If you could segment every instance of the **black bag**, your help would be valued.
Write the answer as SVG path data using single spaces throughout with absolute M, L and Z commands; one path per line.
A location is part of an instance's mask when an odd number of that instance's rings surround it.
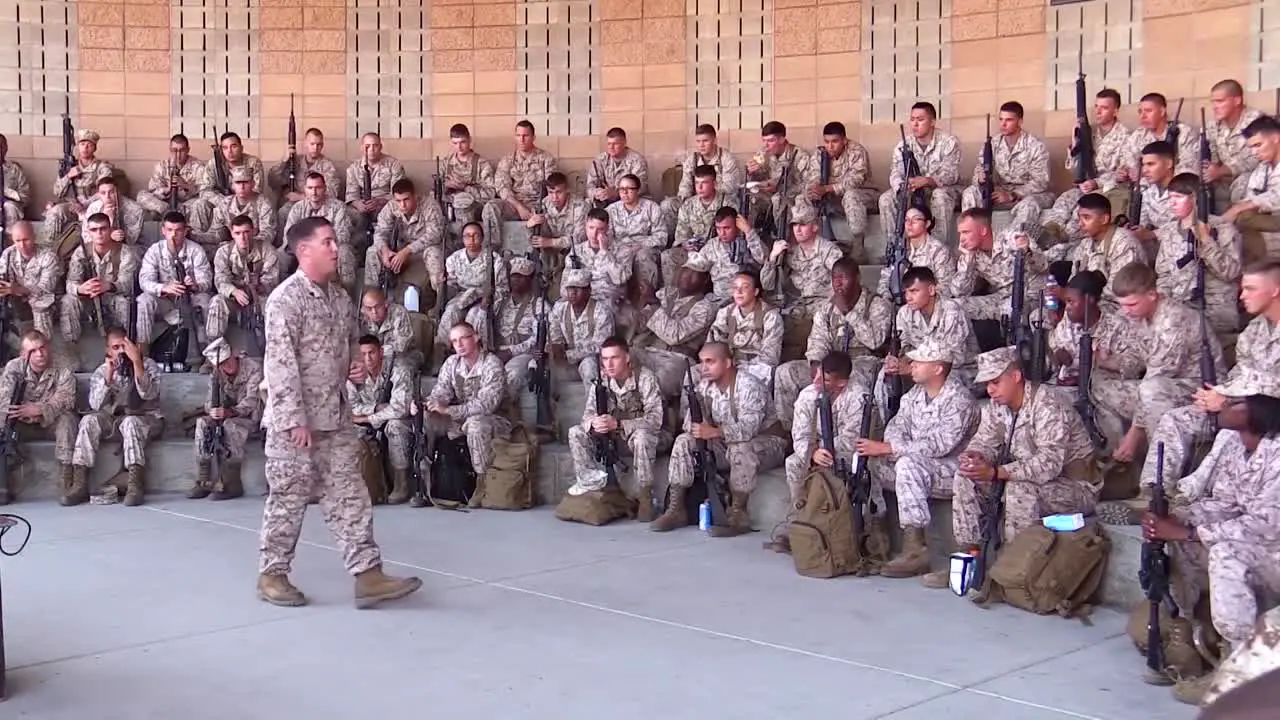
M 427 495 L 433 506 L 451 509 L 466 506 L 476 490 L 476 474 L 472 466 L 468 447 L 465 437 L 456 438 L 440 437 L 435 442 L 431 465 L 430 478 Z

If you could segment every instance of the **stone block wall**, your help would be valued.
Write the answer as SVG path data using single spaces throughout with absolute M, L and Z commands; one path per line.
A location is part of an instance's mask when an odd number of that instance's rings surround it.
M 450 124 L 467 123 L 481 152 L 492 158 L 509 151 L 513 124 L 524 117 L 535 123 L 543 145 L 569 169 L 583 169 L 612 125 L 626 128 L 632 145 L 648 155 L 655 179 L 687 144 L 694 124 L 708 121 L 721 129 L 731 149 L 746 154 L 758 146 L 760 124 L 773 118 L 786 123 L 796 144 L 813 146 L 825 121 L 840 120 L 873 153 L 873 180 L 883 183 L 900 122 L 912 101 L 926 98 L 940 106 L 943 127 L 963 138 L 969 166 L 983 138 L 986 116 L 1006 100 L 1018 99 L 1028 108 L 1028 128 L 1061 152 L 1073 123 L 1072 83 L 1082 65 L 1092 93 L 1105 85 L 1121 90 L 1130 123 L 1136 98 L 1152 89 L 1186 101 L 1182 117 L 1195 124 L 1213 82 L 1236 77 L 1250 90 L 1250 101 L 1271 111 L 1280 77 L 1280 0 L 673 0 L 211 0 L 0 0 L 0 131 L 9 137 L 10 157 L 23 163 L 33 179 L 39 206 L 47 199 L 60 150 L 60 116 L 68 108 L 77 128 L 91 127 L 103 135 L 99 152 L 141 183 L 175 131 L 188 134 L 199 157 L 207 157 L 215 135 L 228 127 L 244 136 L 248 150 L 272 164 L 283 156 L 291 101 L 301 131 L 315 125 L 327 134 L 327 153 L 343 162 L 357 154 L 359 133 L 376 129 L 414 176 L 426 180 L 437 156 L 448 153 Z

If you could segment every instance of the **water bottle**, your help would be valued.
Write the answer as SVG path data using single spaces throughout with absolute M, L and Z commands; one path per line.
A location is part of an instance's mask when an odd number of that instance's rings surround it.
M 1059 300 L 1056 294 L 1058 290 L 1059 286 L 1054 275 L 1050 274 L 1047 277 L 1045 289 L 1043 293 L 1043 308 L 1046 313 L 1059 313 L 1061 308 Z
M 699 506 L 698 521 L 699 530 L 704 531 L 708 531 L 712 525 L 711 508 L 708 500 L 704 500 Z

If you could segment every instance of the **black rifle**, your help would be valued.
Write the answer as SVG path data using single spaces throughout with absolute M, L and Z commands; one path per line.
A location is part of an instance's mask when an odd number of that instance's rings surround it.
M 171 158 L 169 162 L 169 189 L 168 206 L 170 211 L 174 212 L 178 211 L 181 202 L 179 196 L 178 184 L 180 172 L 176 160 Z
M 1085 79 L 1083 71 L 1083 54 L 1079 58 L 1079 71 L 1075 86 L 1075 98 L 1077 126 L 1074 131 L 1074 142 L 1070 153 L 1076 160 L 1074 171 L 1074 183 L 1078 185 L 1097 178 L 1096 159 L 1096 150 L 1093 143 L 1092 131 L 1089 121 L 1089 112 Z
M 1184 99 L 1180 99 L 1173 120 L 1167 124 L 1165 141 L 1169 143 L 1173 150 L 1174 154 L 1174 165 L 1177 166 L 1180 137 L 1180 117 L 1184 102 Z
M 595 460 L 604 466 L 607 479 L 606 486 L 618 486 L 618 467 L 620 463 L 619 451 L 616 436 L 612 433 L 599 434 L 593 431 L 592 436 Z M 596 379 L 594 383 L 594 403 L 596 415 L 609 415 L 609 392 L 603 377 L 598 369 Z M 602 367 L 599 363 L 599 356 L 597 367 Z
M 230 171 L 221 148 L 219 135 L 215 124 L 214 129 L 214 142 L 211 147 L 214 166 L 214 175 L 213 179 L 214 189 L 222 195 L 230 195 Z
M 1165 674 L 1165 667 L 1160 620 L 1160 605 L 1167 603 L 1172 617 L 1177 618 L 1178 610 L 1170 595 L 1171 564 L 1162 539 L 1143 542 L 1139 575 L 1140 584 L 1149 602 L 1147 634 L 1146 665 L 1154 673 Z M 1168 501 L 1165 495 L 1163 468 L 1164 454 L 1164 442 L 1158 442 L 1156 449 L 1156 479 L 1148 510 L 1158 518 L 1168 518 Z
M 992 139 L 990 132 L 990 115 L 988 114 L 986 120 L 986 136 L 981 155 L 981 166 L 984 178 L 979 187 L 982 207 L 989 212 L 993 210 L 994 200 L 994 153 Z
M 446 217 L 448 222 L 454 222 L 456 219 L 454 210 L 452 204 L 446 201 L 445 190 L 445 182 L 444 178 L 445 172 L 441 158 L 435 157 L 436 171 L 432 177 L 433 194 L 436 200 L 439 205 L 442 216 Z
M 895 372 L 886 374 L 885 381 L 887 386 L 886 413 L 885 421 L 886 423 L 896 415 L 900 408 L 901 400 L 905 392 L 904 382 L 901 374 Z M 897 327 L 897 315 L 896 308 L 901 306 L 895 302 L 895 311 L 891 316 L 886 351 L 886 356 L 900 357 L 902 353 L 901 339 Z
M 420 395 L 420 381 L 416 376 L 410 384 L 411 407 L 410 424 L 409 469 L 409 483 L 411 491 L 411 506 L 416 507 L 425 507 L 428 503 L 422 464 L 432 457 L 431 441 L 425 431 L 425 419 L 426 411 Z
M 496 352 L 498 348 L 499 335 L 497 326 L 496 307 L 497 298 L 496 285 L 496 275 L 497 267 L 495 251 L 483 248 L 482 252 L 488 254 L 488 267 L 486 271 L 486 281 L 483 288 L 482 302 L 486 321 L 486 331 L 483 340 L 485 349 L 490 352 Z
M 1078 345 L 1077 360 L 1078 368 L 1076 408 L 1081 417 L 1094 449 L 1101 450 L 1105 448 L 1106 442 L 1097 425 L 1095 410 L 1091 394 L 1091 378 L 1093 370 L 1093 344 L 1092 329 L 1089 324 L 1089 310 L 1086 305 L 1082 332 Z
M 1212 162 L 1212 152 L 1206 129 L 1206 122 L 1205 111 L 1201 107 L 1201 126 L 1199 134 L 1199 157 L 1202 173 L 1204 167 Z M 1198 201 L 1204 204 L 1206 214 L 1216 214 L 1214 206 L 1214 195 L 1212 189 L 1207 181 L 1201 181 Z
M 379 287 L 386 293 L 389 298 L 393 296 L 394 291 L 398 284 L 398 275 L 388 266 L 380 260 L 378 273 L 379 281 Z M 387 248 L 393 254 L 401 251 L 401 240 L 399 222 L 394 213 L 389 216 L 390 232 L 387 242 Z
M 362 164 L 363 174 L 361 193 L 361 199 L 367 201 L 373 200 L 372 181 L 371 169 L 366 156 Z M 374 236 L 378 215 L 377 211 L 369 211 L 364 213 L 364 217 L 366 221 L 366 228 L 367 240 L 369 245 L 373 244 Z
M 874 502 L 871 498 L 871 479 L 868 460 L 863 456 L 855 454 L 853 467 L 844 478 L 851 502 L 853 526 L 860 553 L 865 557 L 865 531 L 863 527 L 863 508 L 867 507 L 873 517 L 878 511 Z M 866 393 L 863 398 L 862 415 L 860 421 L 859 437 L 869 439 L 872 427 L 874 404 L 872 396 Z
M 245 291 L 249 298 L 249 303 L 240 309 L 240 322 L 246 336 L 250 356 L 261 358 L 265 352 L 265 324 L 260 303 L 260 267 L 255 268 L 251 261 L 249 265 Z
M 834 240 L 834 235 L 831 223 L 831 213 L 826 194 L 818 199 L 818 210 L 820 221 L 820 230 L 821 236 L 830 240 Z M 819 161 L 819 184 L 825 187 L 831 182 L 833 160 L 824 147 L 819 146 L 817 150 Z
M 4 205 L 8 201 L 4 194 L 6 187 L 6 170 L 5 170 L 7 151 L 7 146 L 0 146 L 0 247 L 4 246 L 7 233 L 7 214 L 4 210 Z
M 718 467 L 714 454 L 711 450 L 708 441 L 699 438 L 695 442 L 694 457 L 694 483 L 700 483 L 705 488 L 711 513 L 711 526 L 728 526 L 725 502 L 726 492 L 720 481 Z M 706 423 L 701 402 L 697 394 L 691 371 L 691 366 L 687 365 L 685 391 L 690 423 L 696 425 Z
M 902 186 L 899 191 L 901 194 L 897 219 L 899 229 L 905 225 L 905 216 L 908 210 L 913 207 L 924 209 L 928 205 L 924 189 L 912 191 L 910 187 L 910 180 L 923 174 L 918 161 L 910 147 L 905 134 L 905 126 L 900 123 L 900 134 L 902 145 L 901 156 L 904 177 Z
M 1030 340 L 1024 312 L 1026 279 L 1025 274 L 1026 250 L 1014 250 L 1012 287 L 1010 300 L 1011 306 L 1010 314 L 1004 319 L 1004 337 L 1006 345 L 1017 347 L 1021 358 L 1026 359 L 1030 357 Z
M 203 438 L 202 453 L 210 458 L 210 478 L 221 479 L 223 463 L 230 457 L 230 450 L 227 444 L 224 423 L 223 419 L 216 419 L 210 414 L 206 419 L 206 432 Z M 225 409 L 227 407 L 222 385 L 221 370 L 215 366 L 210 375 L 210 409 Z
M 60 178 L 65 178 L 70 171 L 78 166 L 78 161 L 75 152 L 76 148 L 75 131 L 70 115 L 69 96 L 66 102 L 66 112 L 62 117 L 62 142 L 63 150 L 58 172 Z M 70 180 L 61 197 L 75 201 L 77 197 L 74 180 Z
M 17 420 L 6 413 L 3 424 L 0 428 L 0 505 L 7 504 L 10 500 L 9 494 L 10 480 L 10 463 L 17 458 L 19 441 Z M 30 364 L 29 357 L 24 359 L 21 369 L 12 391 L 8 408 L 13 408 L 23 403 L 26 387 L 26 377 Z
M 607 187 L 607 183 L 605 178 L 604 173 L 599 161 L 593 160 L 592 167 L 595 172 L 596 178 L 596 189 L 602 189 Z M 608 203 L 605 201 L 597 200 L 593 200 L 593 209 L 603 209 Z
M 291 92 L 290 101 L 290 112 L 287 129 L 287 140 L 289 155 L 287 163 L 287 184 L 285 188 L 285 193 L 297 192 L 298 163 L 297 150 L 297 136 L 296 119 L 294 113 L 294 96 Z
M 819 393 L 817 402 L 819 425 L 819 439 L 821 447 L 831 455 L 833 462 L 831 470 L 835 475 L 850 492 L 853 535 L 856 546 L 861 550 L 866 535 L 862 504 L 858 503 L 853 492 L 856 486 L 854 473 L 846 459 L 838 456 L 835 441 L 835 428 L 833 410 L 833 398 L 825 383 L 825 379 L 819 370 Z M 864 419 L 871 404 L 864 403 Z
M 90 304 L 91 320 L 96 324 L 102 337 L 106 338 L 108 320 L 105 314 L 101 296 L 93 297 Z M 93 255 L 92 245 L 85 245 L 83 250 L 85 258 L 84 266 L 85 270 L 84 281 L 94 280 L 97 276 Z
M 1206 268 L 1203 258 L 1199 252 L 1199 240 L 1197 233 L 1199 223 L 1208 223 L 1207 209 L 1200 201 L 1204 199 L 1200 197 L 1197 201 L 1197 211 L 1196 224 L 1185 232 L 1187 248 L 1185 254 L 1176 261 L 1176 267 L 1181 270 L 1191 263 L 1196 263 L 1195 278 L 1191 300 L 1195 304 L 1199 317 L 1200 331 L 1201 335 L 1199 365 L 1202 384 L 1210 387 L 1217 386 L 1217 373 L 1212 351 L 1212 342 L 1213 332 L 1207 317 L 1206 282 Z M 1212 432 L 1217 433 L 1217 417 L 1211 417 Z M 1216 240 L 1217 230 L 1209 227 L 1210 236 Z M 1201 189 L 1205 189 L 1206 183 L 1201 182 Z
M 173 339 L 166 350 L 163 372 L 188 372 L 187 360 L 189 356 L 190 342 L 196 337 L 197 329 L 194 306 L 191 298 L 192 288 L 185 284 L 186 268 L 181 256 L 181 248 L 175 254 L 173 265 L 175 280 L 184 286 L 185 292 L 174 299 L 180 318 L 179 326 L 175 329 Z
M 550 368 L 547 355 L 549 338 L 549 314 L 546 293 L 547 286 L 542 274 L 535 269 L 535 281 L 538 287 L 533 301 L 535 305 L 535 365 L 528 382 L 528 390 L 535 395 L 536 427 L 543 429 L 553 429 L 555 421 L 551 397 L 551 383 Z M 531 251 L 535 259 L 535 266 L 541 265 L 541 253 L 535 249 Z
M 1002 544 L 1002 526 L 1005 509 L 1005 484 L 999 481 L 990 483 L 994 486 L 985 496 L 981 520 L 981 547 L 979 557 L 974 565 L 973 577 L 969 587 L 981 590 L 986 582 L 988 568 L 994 561 Z M 1008 463 L 1011 459 L 1011 448 L 1018 417 L 1014 413 L 1005 446 L 999 454 L 993 466 L 995 468 Z

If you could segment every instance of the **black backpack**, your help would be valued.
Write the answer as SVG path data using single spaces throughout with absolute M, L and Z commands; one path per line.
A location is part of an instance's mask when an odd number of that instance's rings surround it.
M 440 437 L 434 442 L 434 449 L 431 459 L 431 470 L 427 494 L 432 505 L 448 509 L 455 509 L 466 506 L 476 490 L 476 474 L 472 466 L 468 447 L 465 437 L 456 438 Z

